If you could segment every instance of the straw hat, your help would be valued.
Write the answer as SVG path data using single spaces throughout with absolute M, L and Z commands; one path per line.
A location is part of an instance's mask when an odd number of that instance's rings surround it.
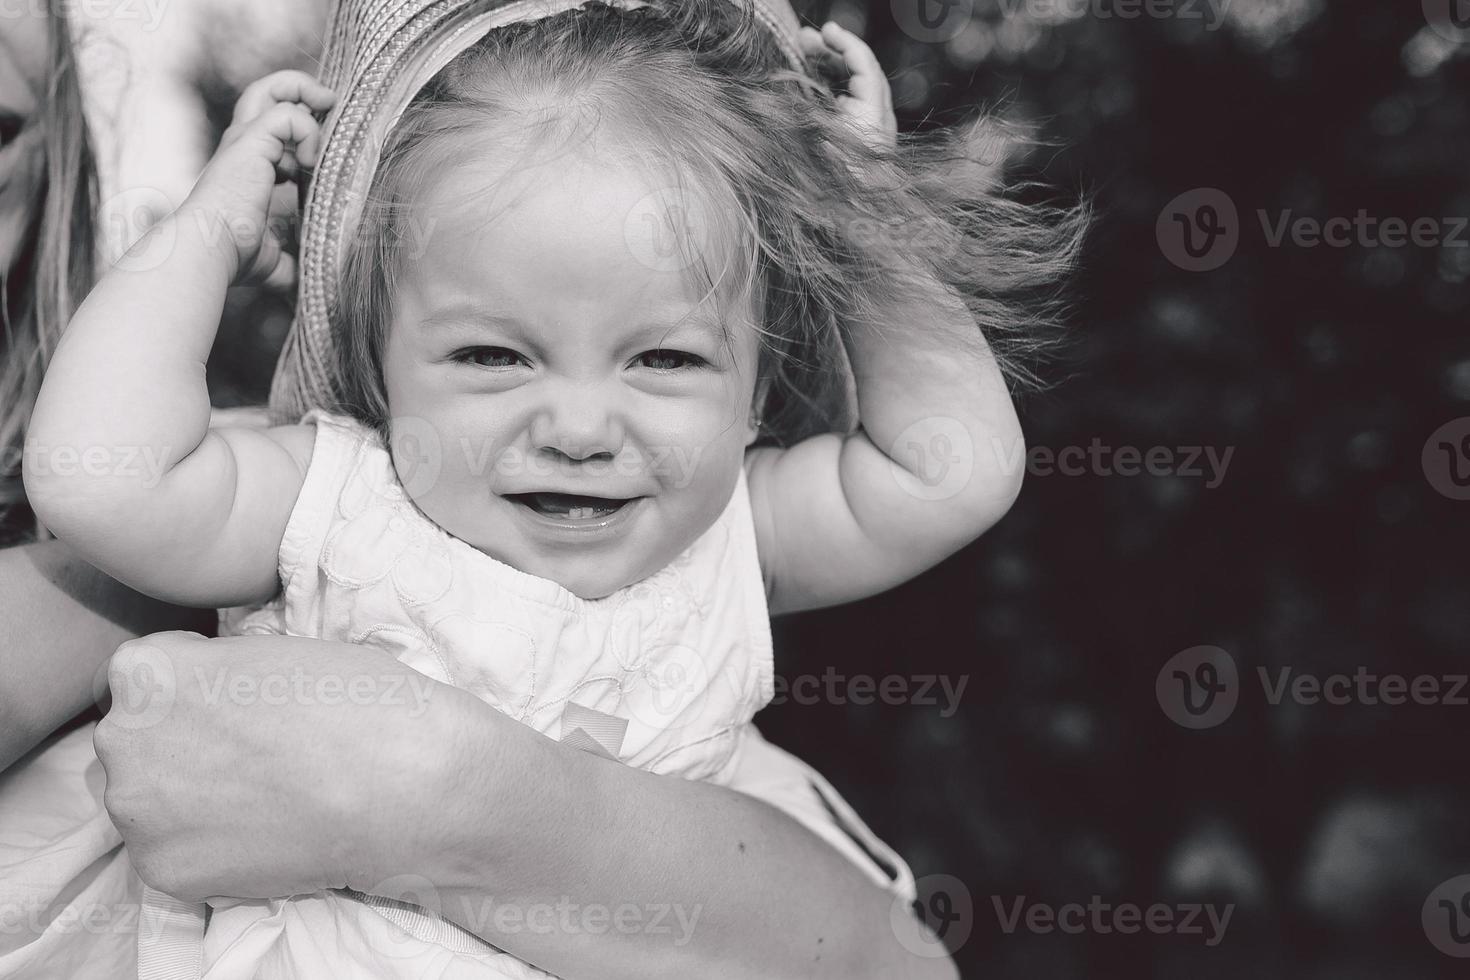
M 320 79 L 339 94 L 337 104 L 324 123 L 322 151 L 305 200 L 299 259 L 300 281 L 296 316 L 278 364 L 269 402 L 278 422 L 294 422 L 311 409 L 335 404 L 332 372 L 335 361 L 329 311 L 333 309 L 344 245 L 356 229 L 386 137 L 416 93 L 443 67 L 497 26 L 549 17 L 581 6 L 585 0 L 338 0 L 329 22 Z M 798 20 L 788 0 L 730 0 L 753 6 L 754 16 L 769 29 L 794 67 L 804 69 L 797 38 Z M 614 7 L 643 7 L 642 0 L 608 0 Z

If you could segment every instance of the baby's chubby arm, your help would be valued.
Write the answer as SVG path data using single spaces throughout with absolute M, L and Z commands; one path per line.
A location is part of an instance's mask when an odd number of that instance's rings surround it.
M 896 300 L 879 322 L 845 323 L 845 344 L 855 374 L 860 426 L 852 435 L 823 434 L 786 449 L 758 448 L 747 452 L 746 465 L 760 552 L 774 614 L 853 601 L 889 589 L 928 569 L 978 537 L 1007 512 L 1020 490 L 1024 441 L 1006 382 L 966 305 L 955 292 L 923 269 L 911 270 L 910 294 L 923 297 L 921 320 Z M 851 76 L 840 108 L 865 137 L 876 139 L 894 123 L 887 83 L 871 50 L 854 35 L 831 23 L 820 30 L 803 29 L 803 46 L 808 56 L 841 59 Z
M 312 450 L 310 428 L 211 428 L 205 369 L 230 284 L 263 280 L 283 257 L 280 246 L 265 225 L 273 185 L 313 162 L 320 135 L 311 111 L 329 108 L 334 95 L 303 72 L 280 72 L 262 79 L 245 91 L 219 149 L 181 208 L 158 224 L 107 274 L 82 305 L 58 345 L 28 429 L 24 474 L 27 494 L 40 520 L 96 567 L 140 591 L 184 605 L 231 605 L 264 600 L 277 592 L 276 553 Z

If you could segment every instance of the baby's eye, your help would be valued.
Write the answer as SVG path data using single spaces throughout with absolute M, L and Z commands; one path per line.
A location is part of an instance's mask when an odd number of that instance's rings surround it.
M 655 349 L 639 354 L 639 363 L 644 366 L 656 370 L 672 371 L 702 366 L 707 362 L 697 355 L 682 351 L 667 349 Z
M 493 368 L 512 367 L 520 360 L 520 355 L 506 347 L 471 347 L 456 353 L 455 359 L 460 361 Z

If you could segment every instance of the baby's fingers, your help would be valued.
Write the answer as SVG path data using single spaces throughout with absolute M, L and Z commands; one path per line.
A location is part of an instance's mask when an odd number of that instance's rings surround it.
M 838 53 L 827 45 L 820 31 L 810 26 L 802 26 L 798 33 L 798 43 L 805 58 L 815 66 L 823 76 L 845 76 L 849 74 L 844 61 Z
M 335 103 L 335 93 L 305 72 L 294 70 L 287 70 L 270 74 L 250 84 L 241 95 L 235 106 L 232 125 L 239 126 L 246 124 L 262 115 L 277 103 L 300 103 L 317 112 L 325 111 Z
M 301 103 L 277 103 L 246 125 L 232 127 L 229 137 L 206 168 L 192 197 L 228 214 L 237 215 L 253 223 L 263 223 L 274 185 L 286 179 L 294 178 L 301 166 L 313 166 L 320 141 L 320 129 L 309 109 Z
M 296 178 L 299 167 L 311 167 L 315 165 L 321 138 L 320 126 L 305 105 L 298 103 L 278 103 L 245 128 L 239 138 L 240 142 L 270 161 L 276 166 L 279 180 Z
M 887 79 L 872 49 L 861 38 L 833 22 L 828 22 L 821 28 L 820 35 L 822 41 L 839 55 L 850 75 L 847 87 L 850 96 L 875 107 L 891 108 L 891 90 Z

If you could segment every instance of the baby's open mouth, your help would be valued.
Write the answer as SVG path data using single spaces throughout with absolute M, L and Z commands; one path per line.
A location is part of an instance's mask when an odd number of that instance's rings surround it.
M 611 515 L 636 498 L 621 499 L 547 492 L 507 494 L 506 498 L 525 506 L 545 516 L 572 520 L 595 519 Z

